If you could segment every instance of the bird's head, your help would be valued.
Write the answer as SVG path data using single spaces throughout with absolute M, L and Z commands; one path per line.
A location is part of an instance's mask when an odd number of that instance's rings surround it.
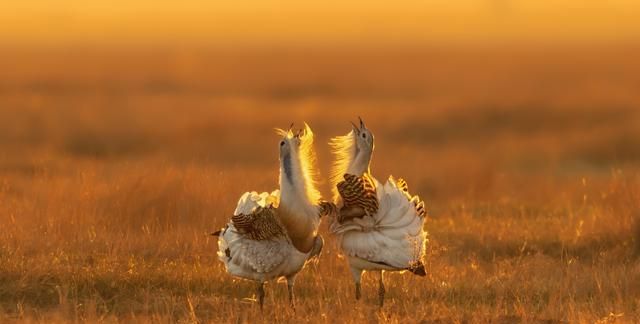
M 352 123 L 352 133 L 354 137 L 354 142 L 355 140 L 357 150 L 370 154 L 373 152 L 374 146 L 374 137 L 370 130 L 367 129 L 362 119 L 359 116 L 359 127 Z
M 280 129 L 276 129 L 276 133 L 281 136 L 279 143 L 279 151 L 280 159 L 284 159 L 285 157 L 290 156 L 292 152 L 296 151 L 300 144 L 300 139 L 297 133 L 295 135 L 292 130 L 293 126 L 293 122 L 290 127 L 286 130 Z
M 288 130 L 276 129 L 277 134 L 282 136 L 279 142 L 280 156 L 281 159 L 288 155 L 292 154 L 297 155 L 304 146 L 313 142 L 313 133 L 308 125 L 309 124 L 304 123 L 304 127 L 294 132 L 292 129 L 293 127 L 293 122 Z

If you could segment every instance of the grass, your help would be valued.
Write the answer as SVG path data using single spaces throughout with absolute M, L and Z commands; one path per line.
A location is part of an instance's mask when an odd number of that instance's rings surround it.
M 39 52 L 4 51 L 0 66 L 7 76 L 0 86 L 0 322 L 390 322 L 603 323 L 640 321 L 640 123 L 638 64 L 631 54 L 638 50 L 505 51 L 424 49 L 383 53 L 339 52 L 242 53 L 235 55 L 215 50 L 188 53 L 129 51 Z M 326 143 L 332 135 L 345 133 L 360 114 L 377 138 L 372 172 L 380 179 L 392 174 L 406 178 L 411 188 L 428 202 L 430 215 L 426 225 L 430 240 L 425 261 L 427 277 L 391 273 L 386 277 L 388 302 L 382 311 L 377 311 L 375 279 L 364 274 L 364 300 L 356 302 L 346 261 L 340 256 L 323 223 L 321 232 L 328 244 L 318 263 L 306 267 L 297 280 L 298 305 L 295 314 L 286 304 L 286 285 L 270 282 L 263 315 L 254 302 L 254 284 L 229 277 L 216 257 L 216 243 L 207 233 L 224 225 L 243 191 L 272 189 L 277 184 L 277 138 L 271 128 L 307 121 L 314 129 L 321 173 L 326 177 L 331 160 Z M 326 181 L 320 187 L 326 198 L 330 191 Z M 74 69 L 62 63 L 75 57 Z

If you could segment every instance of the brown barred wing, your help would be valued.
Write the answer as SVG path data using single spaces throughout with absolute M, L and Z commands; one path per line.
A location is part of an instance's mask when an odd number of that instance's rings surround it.
M 376 187 L 374 179 L 366 172 L 362 177 L 363 181 L 365 196 L 363 202 L 364 203 L 363 208 L 371 215 L 377 213 L 379 206 L 379 202 L 377 196 Z
M 362 208 L 368 215 L 373 215 L 378 212 L 379 204 L 377 197 L 375 183 L 369 174 L 365 174 L 361 177 L 350 174 L 344 174 L 344 181 L 338 183 L 337 188 L 340 195 L 346 208 L 357 207 Z
M 276 209 L 272 207 L 265 208 L 259 207 L 251 214 L 246 215 L 242 214 L 232 216 L 232 221 L 237 231 L 244 234 L 249 238 L 253 240 L 265 240 L 272 239 L 277 237 L 286 236 L 286 232 L 283 226 L 276 216 Z
M 337 208 L 335 204 L 331 202 L 325 201 L 321 201 L 319 205 L 319 216 L 321 217 L 325 216 L 334 217 L 337 215 Z

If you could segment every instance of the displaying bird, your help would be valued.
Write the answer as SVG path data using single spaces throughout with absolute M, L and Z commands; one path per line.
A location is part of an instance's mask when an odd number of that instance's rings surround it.
M 257 281 L 257 294 L 261 309 L 264 303 L 264 283 L 269 280 L 286 277 L 290 303 L 294 307 L 294 296 L 293 289 L 296 276 L 308 260 L 320 255 L 323 245 L 323 239 L 317 232 L 322 214 L 330 212 L 330 205 L 321 202 L 320 192 L 316 189 L 315 156 L 313 148 L 313 132 L 305 122 L 305 127 L 295 134 L 290 129 L 286 131 L 277 129 L 282 138 L 279 143 L 280 163 L 279 190 L 268 193 L 246 192 L 240 198 L 231 220 L 225 228 L 212 234 L 218 236 L 218 257 L 225 265 L 227 272 L 234 276 Z
M 370 165 L 374 148 L 374 138 L 361 119 L 359 127 L 354 124 L 351 132 L 346 135 L 334 138 L 329 142 L 336 157 L 332 171 L 331 180 L 334 192 L 333 200 L 338 210 L 330 225 L 330 232 L 337 237 L 339 247 L 347 258 L 355 284 L 356 300 L 361 298 L 361 279 L 363 271 L 376 271 L 379 275 L 379 305 L 383 306 L 385 290 L 383 279 L 383 271 L 408 271 L 421 276 L 426 275 L 422 260 L 427 240 L 427 235 L 423 228 L 426 215 L 424 203 L 418 196 L 411 196 L 406 182 L 401 179 L 397 180 L 390 176 L 384 186 L 371 175 Z

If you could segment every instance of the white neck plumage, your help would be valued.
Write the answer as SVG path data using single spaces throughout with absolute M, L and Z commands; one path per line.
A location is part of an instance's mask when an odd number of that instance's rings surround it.
M 302 252 L 307 252 L 312 249 L 319 223 L 319 216 L 317 205 L 309 197 L 308 190 L 311 185 L 305 177 L 302 168 L 299 158 L 293 152 L 283 158 L 280 163 L 280 203 L 278 209 L 278 214 L 283 224 L 286 228 L 293 245 Z
M 347 169 L 347 173 L 359 176 L 363 175 L 365 173 L 370 173 L 370 165 L 372 154 L 363 150 L 360 150 L 355 153 L 355 158 L 353 158 Z

